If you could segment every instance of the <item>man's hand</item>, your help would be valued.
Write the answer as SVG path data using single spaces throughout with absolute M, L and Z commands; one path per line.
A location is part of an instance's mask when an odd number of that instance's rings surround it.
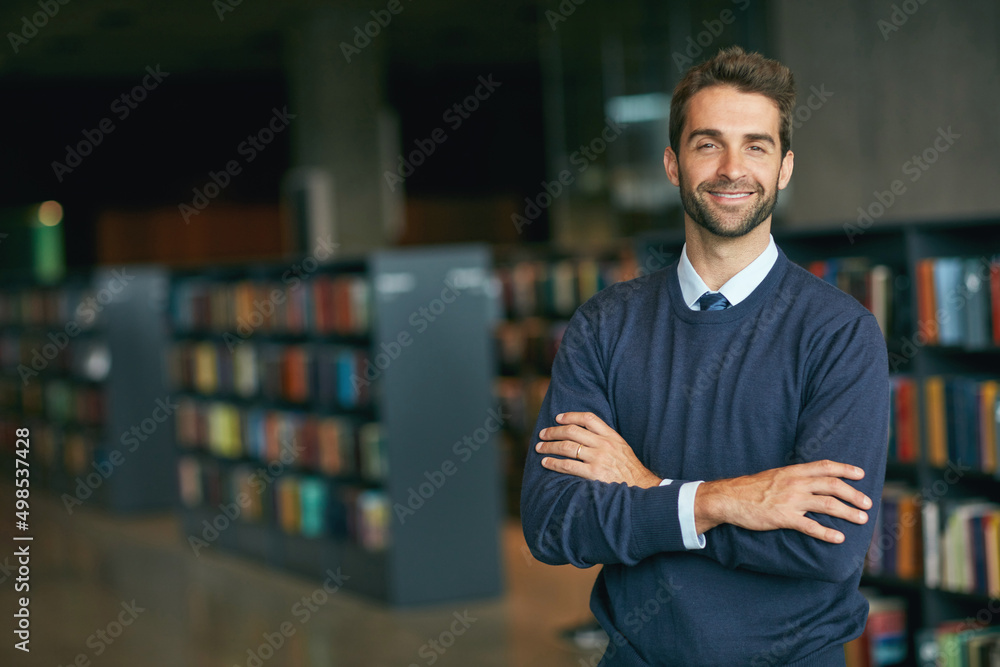
M 620 483 L 647 488 L 658 486 L 662 480 L 642 465 L 627 442 L 595 414 L 588 412 L 568 412 L 555 416 L 559 426 L 545 428 L 538 434 L 541 441 L 535 446 L 538 453 L 563 456 L 567 459 L 543 458 L 541 462 L 546 469 L 587 479 L 611 483 Z
M 842 479 L 861 480 L 865 472 L 859 467 L 825 460 L 767 470 L 753 475 L 702 483 L 698 488 L 695 498 L 696 527 L 699 534 L 725 522 L 751 530 L 764 531 L 786 528 L 792 529 L 826 542 L 841 543 L 845 535 L 804 516 L 808 512 L 820 513 L 860 524 L 866 523 L 869 515 L 863 510 L 872 508 L 872 500 Z

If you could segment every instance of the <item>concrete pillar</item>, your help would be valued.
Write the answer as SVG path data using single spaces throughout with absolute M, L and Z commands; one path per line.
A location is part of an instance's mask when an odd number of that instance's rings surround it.
M 356 255 L 388 244 L 398 229 L 402 207 L 402 190 L 390 191 L 382 177 L 394 148 L 398 146 L 398 123 L 394 123 L 384 104 L 385 71 L 384 56 L 388 30 L 365 10 L 324 8 L 311 11 L 286 31 L 285 51 L 289 85 L 290 112 L 298 116 L 291 124 L 293 169 L 305 169 L 321 176 L 313 182 L 329 182 L 329 207 L 334 239 L 339 245 L 337 255 Z M 307 231 L 299 241 L 300 250 L 308 253 L 316 242 Z

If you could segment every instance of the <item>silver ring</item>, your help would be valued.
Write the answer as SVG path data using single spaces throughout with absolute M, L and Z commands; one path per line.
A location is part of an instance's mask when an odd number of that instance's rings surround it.
M 582 445 L 581 443 L 578 447 L 578 450 L 576 456 L 577 460 L 581 460 L 579 455 L 581 450 L 582 450 Z

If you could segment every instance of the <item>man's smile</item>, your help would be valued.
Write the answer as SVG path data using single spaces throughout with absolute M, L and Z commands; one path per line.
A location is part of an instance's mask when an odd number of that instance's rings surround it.
M 741 202 L 746 200 L 753 196 L 756 193 L 747 191 L 739 192 L 709 191 L 709 194 L 715 199 L 728 202 Z

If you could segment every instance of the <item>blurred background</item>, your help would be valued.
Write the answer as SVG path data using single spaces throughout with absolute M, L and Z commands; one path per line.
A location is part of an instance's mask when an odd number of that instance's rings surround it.
M 799 90 L 794 125 L 795 173 L 775 212 L 774 236 L 789 257 L 854 295 L 879 317 L 890 353 L 895 403 L 887 496 L 863 582 L 873 604 L 869 630 L 849 651 L 850 664 L 932 664 L 940 646 L 979 657 L 996 654 L 1000 586 L 997 376 L 1000 371 L 1000 116 L 1000 7 L 993 2 L 728 0 L 675 2 L 567 0 L 474 3 L 439 0 L 320 1 L 176 0 L 6 1 L 0 9 L 0 122 L 5 129 L 0 174 L 0 449 L 3 455 L 0 585 L 11 631 L 0 655 L 14 665 L 597 665 L 603 648 L 587 607 L 596 571 L 546 566 L 530 558 L 518 521 L 520 476 L 555 351 L 574 308 L 604 286 L 662 268 L 677 257 L 684 239 L 679 196 L 662 171 L 671 92 L 685 70 L 732 43 L 780 60 L 793 70 Z M 28 543 L 32 557 L 26 574 L 14 554 Z

